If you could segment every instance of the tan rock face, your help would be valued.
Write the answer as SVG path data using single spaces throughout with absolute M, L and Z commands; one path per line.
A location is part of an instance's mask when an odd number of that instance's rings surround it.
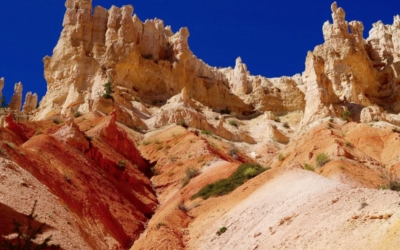
M 400 80 L 397 75 L 400 71 L 396 49 L 398 45 L 397 35 L 399 31 L 399 18 L 395 17 L 394 26 L 384 25 L 380 22 L 376 23 L 370 33 L 370 37 L 365 41 L 362 36 L 363 26 L 361 22 L 355 21 L 349 22 L 345 21 L 345 13 L 342 8 L 338 8 L 336 2 L 331 5 L 333 23 L 326 22 L 323 26 L 323 31 L 325 43 L 316 47 L 313 52 L 309 52 L 306 61 L 306 68 L 303 74 L 303 81 L 306 86 L 306 106 L 302 125 L 307 124 L 333 113 L 329 111 L 330 104 L 347 106 L 351 103 L 363 106 L 368 106 L 372 104 L 377 104 L 396 112 L 400 110 L 400 106 L 395 104 L 399 97 L 397 84 Z
M 4 78 L 2 78 L 4 77 L 0 78 L 0 100 L 2 97 L 2 90 L 4 87 Z
M 175 35 L 169 26 L 165 27 L 163 21 L 157 19 L 141 22 L 137 16 L 133 14 L 133 7 L 129 5 L 121 8 L 113 7 L 109 10 L 99 7 L 94 8 L 93 14 L 90 0 L 68 0 L 65 5 L 67 9 L 64 17 L 62 33 L 52 56 L 44 58 L 45 75 L 48 85 L 48 90 L 34 119 L 40 119 L 57 113 L 68 114 L 72 111 L 88 112 L 97 108 L 94 104 L 105 92 L 104 83 L 112 82 L 114 105 L 126 110 L 134 110 L 133 95 L 144 102 L 165 101 L 185 89 L 186 95 L 217 111 L 228 110 L 238 115 L 248 115 L 256 110 L 284 111 L 288 108 L 300 110 L 304 107 L 304 98 L 295 84 L 289 83 L 280 90 L 266 78 L 259 76 L 251 76 L 245 64 L 238 57 L 235 68 L 218 69 L 209 66 L 194 56 L 188 45 L 189 30 L 182 27 Z M 285 99 L 294 95 L 302 100 L 294 102 Z M 295 93 L 288 96 L 284 89 L 289 89 Z
M 16 83 L 14 87 L 14 93 L 9 104 L 10 110 L 18 111 L 19 112 L 21 108 L 22 102 L 22 93 L 23 87 L 22 83 Z
M 22 110 L 23 113 L 29 113 L 36 109 L 37 104 L 38 100 L 38 97 L 36 93 L 32 94 L 31 92 L 28 92 L 26 95 L 24 104 Z

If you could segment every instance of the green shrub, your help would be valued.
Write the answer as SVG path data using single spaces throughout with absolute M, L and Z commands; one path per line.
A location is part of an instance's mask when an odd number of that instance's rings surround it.
M 181 126 L 185 128 L 188 128 L 188 126 L 186 122 L 185 123 L 185 119 L 184 121 L 183 119 L 179 121 L 178 120 L 177 125 Z
M 321 167 L 326 164 L 326 163 L 330 161 L 330 159 L 328 155 L 324 153 L 321 153 L 316 156 L 316 163 L 317 167 Z
M 348 121 L 349 117 L 351 116 L 351 112 L 348 110 L 346 110 L 342 112 L 341 117 L 343 120 Z
M 5 142 L 6 144 L 7 146 L 8 144 L 8 147 L 12 148 L 10 149 L 15 149 L 16 146 L 15 145 L 13 142 L 7 142 L 9 141 Z
M 314 171 L 315 170 L 314 166 L 313 166 L 310 164 L 304 163 L 303 167 L 304 167 L 305 170 Z
M 77 118 L 81 116 L 81 113 L 78 111 L 74 111 L 73 115 L 76 119 Z
M 194 195 L 190 198 L 194 199 L 198 197 L 202 197 L 203 199 L 207 199 L 213 196 L 220 196 L 225 195 L 231 192 L 244 183 L 248 180 L 258 175 L 268 169 L 266 169 L 257 164 L 246 163 L 240 165 L 234 173 L 228 178 L 222 179 L 215 182 L 207 185 Z
M 185 176 L 182 182 L 182 187 L 186 186 L 190 181 L 193 178 L 199 175 L 200 171 L 198 169 L 194 168 L 187 168 L 185 171 Z
M 278 160 L 281 161 L 285 160 L 286 156 L 280 153 L 278 156 Z
M 108 99 L 112 99 L 111 93 L 112 94 L 114 92 L 112 87 L 112 83 L 110 80 L 105 84 L 103 85 L 105 93 L 101 96 L 104 98 Z
M 237 128 L 239 126 L 237 121 L 235 120 L 229 120 L 228 123 L 232 126 L 236 127 Z
M 16 238 L 12 239 L 4 239 L 3 242 L 0 242 L 0 249 L 15 250 L 33 250 L 56 249 L 60 249 L 60 246 L 52 244 L 51 245 L 47 244 L 51 241 L 52 235 L 48 236 L 42 243 L 37 243 L 36 239 L 39 235 L 43 234 L 43 228 L 45 225 L 45 223 L 40 224 L 40 226 L 36 228 L 32 225 L 36 218 L 35 211 L 37 202 L 35 199 L 34 205 L 30 213 L 27 217 L 27 225 L 23 227 L 21 223 L 15 220 L 13 221 L 14 225 L 13 231 L 16 235 Z
M 227 228 L 225 227 L 221 227 L 217 232 L 216 234 L 219 236 L 225 232 L 226 232 Z
M 397 177 L 393 175 L 390 175 L 388 178 L 388 182 L 387 184 L 380 187 L 382 189 L 388 189 L 394 191 L 400 191 L 400 178 Z
M 209 131 L 207 130 L 202 130 L 201 133 L 202 134 L 208 135 L 209 136 L 213 134 Z
M 124 170 L 125 169 L 126 161 L 124 160 L 119 160 L 117 164 L 118 168 Z

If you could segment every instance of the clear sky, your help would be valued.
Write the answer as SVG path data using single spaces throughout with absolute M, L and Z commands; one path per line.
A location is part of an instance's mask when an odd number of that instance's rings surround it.
M 190 29 L 189 46 L 196 56 L 212 66 L 234 66 L 236 57 L 240 56 L 252 74 L 274 77 L 304 72 L 304 62 L 308 50 L 312 50 L 317 45 L 323 43 L 322 26 L 325 21 L 331 21 L 331 1 L 321 0 L 312 1 L 222 0 L 169 0 L 93 0 L 93 6 L 100 5 L 108 9 L 113 5 L 120 7 L 129 4 L 134 6 L 134 11 L 142 21 L 156 17 L 163 20 L 166 25 L 171 25 L 174 32 L 185 26 Z M 46 83 L 43 76 L 43 57 L 52 53 L 61 32 L 63 16 L 65 11 L 64 0 L 0 0 L 0 18 L 0 77 L 5 77 L 5 87 L 3 91 L 9 101 L 12 95 L 14 83 L 21 81 L 24 86 L 24 96 L 27 91 L 37 92 L 41 100 L 46 91 Z M 346 12 L 346 21 L 357 20 L 364 22 L 364 34 L 365 39 L 374 22 L 381 20 L 386 24 L 392 24 L 394 15 L 400 14 L 400 0 L 375 1 L 355 0 L 338 1 L 338 7 L 343 7 Z

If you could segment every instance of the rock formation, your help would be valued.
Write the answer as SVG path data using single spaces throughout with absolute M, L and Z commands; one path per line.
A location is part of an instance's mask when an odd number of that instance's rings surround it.
M 0 100 L 2 100 L 2 91 L 4 87 L 4 78 L 2 78 L 4 77 L 0 78 Z
M 23 86 L 21 82 L 20 83 L 16 83 L 14 87 L 14 93 L 9 104 L 9 109 L 15 111 L 20 112 L 22 103 L 22 94 Z
M 35 119 L 40 119 L 57 113 L 66 114 L 76 110 L 83 112 L 102 109 L 100 105 L 95 105 L 105 92 L 104 83 L 111 82 L 113 90 L 111 108 L 124 110 L 126 118 L 133 115 L 128 112 L 134 109 L 133 99 L 138 98 L 145 103 L 151 103 L 155 101 L 164 101 L 179 93 L 185 88 L 188 96 L 217 111 L 228 110 L 240 116 L 245 116 L 258 110 L 285 112 L 287 108 L 280 103 L 287 97 L 280 94 L 280 89 L 263 77 L 259 76 L 251 76 L 245 64 L 238 58 L 234 69 L 230 68 L 220 69 L 209 66 L 194 56 L 188 45 L 189 30 L 184 27 L 174 34 L 169 26 L 165 27 L 163 21 L 157 19 L 141 22 L 137 16 L 133 14 L 133 7 L 129 5 L 121 8 L 113 7 L 108 11 L 101 7 L 96 7 L 92 13 L 91 1 L 67 1 L 66 3 L 67 10 L 64 19 L 62 33 L 52 56 L 44 58 L 45 75 L 48 85 L 48 91 L 42 102 Z M 298 110 L 304 109 L 304 100 L 291 105 Z M 289 88 L 303 98 L 302 93 L 294 85 Z
M 370 33 L 370 38 L 364 40 L 362 36 L 363 26 L 361 22 L 355 21 L 348 23 L 345 19 L 345 12 L 342 8 L 338 8 L 336 2 L 331 5 L 333 24 L 325 21 L 323 28 L 325 43 L 316 47 L 313 52 L 308 53 L 306 61 L 306 68 L 303 74 L 303 81 L 306 85 L 306 103 L 303 125 L 308 124 L 318 119 L 330 115 L 338 115 L 328 109 L 330 105 L 337 106 L 346 106 L 350 108 L 355 105 L 366 106 L 373 104 L 381 105 L 386 109 L 396 112 L 400 111 L 400 106 L 395 102 L 398 100 L 399 90 L 398 84 L 400 80 L 398 76 L 400 71 L 398 53 L 395 48 L 399 47 L 397 38 L 399 23 L 399 17 L 395 17 L 394 26 L 384 26 L 381 22 L 376 23 Z
M 35 109 L 36 109 L 38 101 L 38 97 L 36 93 L 32 94 L 32 92 L 27 92 L 25 99 L 25 101 L 22 110 L 23 113 L 29 113 Z

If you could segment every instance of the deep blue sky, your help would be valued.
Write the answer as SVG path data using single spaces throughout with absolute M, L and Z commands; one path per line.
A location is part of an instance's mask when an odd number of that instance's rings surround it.
M 273 77 L 301 73 L 304 69 L 304 61 L 308 50 L 312 50 L 317 45 L 323 43 L 322 26 L 326 20 L 331 20 L 330 0 L 309 1 L 225 0 L 204 0 L 200 1 L 180 0 L 93 0 L 93 6 L 100 5 L 108 9 L 113 5 L 119 6 L 133 4 L 135 12 L 141 20 L 157 18 L 164 20 L 165 25 L 171 25 L 174 32 L 185 25 L 190 30 L 189 45 L 194 54 L 211 66 L 234 66 L 236 57 L 240 56 L 252 74 Z M 42 58 L 47 55 L 51 55 L 62 29 L 62 22 L 65 9 L 63 0 L 1 0 L 0 7 L 2 11 L 0 18 L 0 77 L 5 76 L 5 87 L 3 91 L 9 101 L 12 95 L 14 83 L 22 81 L 24 88 L 24 96 L 27 91 L 38 92 L 40 100 L 46 91 L 46 83 L 44 79 Z M 394 15 L 400 14 L 400 1 L 396 0 L 376 1 L 349 0 L 337 2 L 339 6 L 345 8 L 347 21 L 358 20 L 363 22 L 365 28 L 364 37 L 368 37 L 368 32 L 374 22 L 381 20 L 386 24 L 392 24 Z

